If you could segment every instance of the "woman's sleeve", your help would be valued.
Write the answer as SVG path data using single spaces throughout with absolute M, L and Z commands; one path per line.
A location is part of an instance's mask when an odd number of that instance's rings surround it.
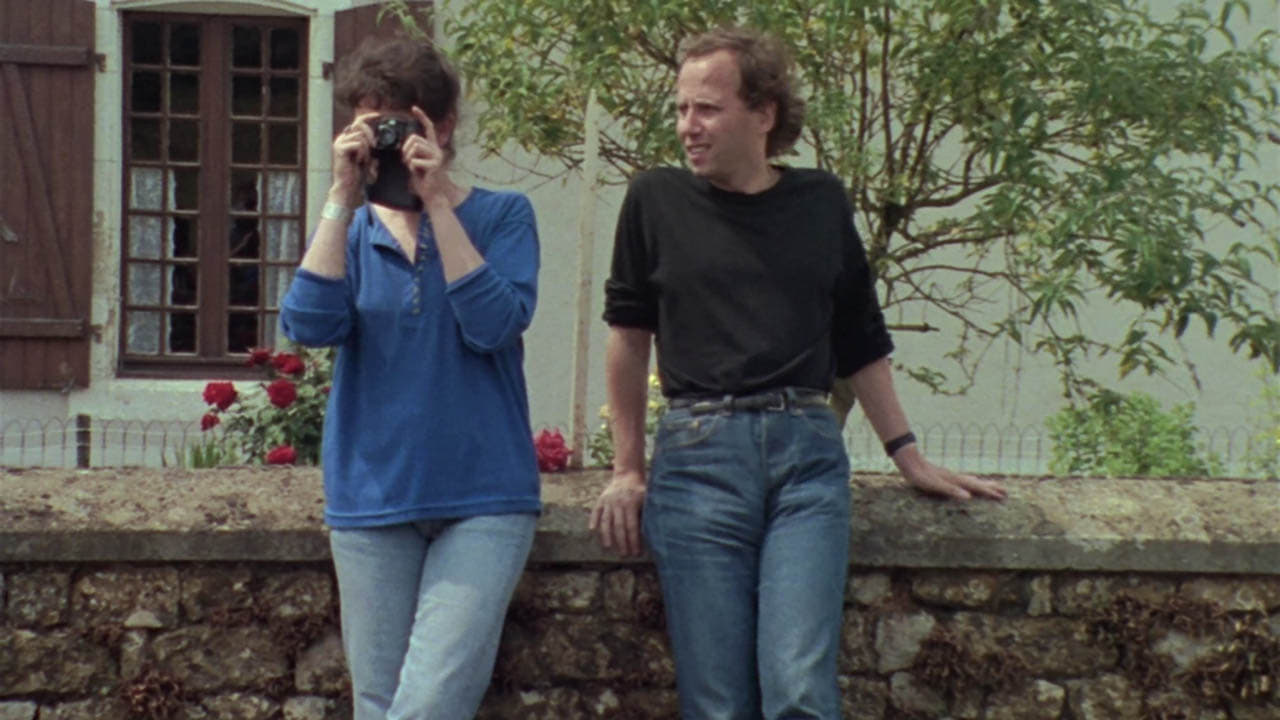
M 345 272 L 344 278 L 329 278 L 298 268 L 280 307 L 280 326 L 286 337 L 302 345 L 311 347 L 340 345 L 348 338 L 354 326 L 355 316 L 353 281 L 357 271 L 353 239 L 359 224 L 354 219 L 348 231 Z
M 494 229 L 493 236 L 478 244 L 483 246 L 484 264 L 448 285 L 446 293 L 467 346 L 478 352 L 494 352 L 515 343 L 531 323 L 536 303 L 537 279 L 539 264 L 539 246 L 535 218 L 531 204 L 524 195 L 514 195 Z

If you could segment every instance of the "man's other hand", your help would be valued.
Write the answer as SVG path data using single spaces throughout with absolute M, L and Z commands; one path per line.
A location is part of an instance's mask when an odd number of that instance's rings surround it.
M 589 530 L 597 533 L 601 545 L 606 549 L 611 549 L 623 556 L 639 556 L 644 552 L 641 524 L 641 516 L 645 494 L 645 480 L 641 472 L 615 472 L 611 481 L 602 492 L 591 512 L 589 522 Z

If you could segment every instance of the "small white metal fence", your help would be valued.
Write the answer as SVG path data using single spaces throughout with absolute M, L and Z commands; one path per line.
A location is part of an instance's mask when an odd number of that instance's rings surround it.
M 97 418 L 81 415 L 66 419 L 9 419 L 0 424 L 0 467 L 50 467 L 71 468 L 137 466 L 157 467 L 183 465 L 190 447 L 207 439 L 197 422 Z M 1000 426 L 992 424 L 939 424 L 921 426 L 915 431 L 926 455 L 934 462 L 963 471 L 988 474 L 1047 475 L 1053 447 L 1046 428 L 1034 426 Z M 1225 476 L 1244 476 L 1248 474 L 1247 457 L 1261 450 L 1258 429 L 1245 426 L 1201 428 L 1198 438 L 1204 449 L 1216 457 Z M 845 436 L 854 469 L 866 471 L 892 471 L 892 465 L 883 453 L 879 440 L 864 422 L 852 422 Z

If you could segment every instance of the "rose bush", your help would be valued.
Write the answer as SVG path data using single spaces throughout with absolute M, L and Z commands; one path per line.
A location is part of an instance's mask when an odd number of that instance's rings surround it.
M 297 392 L 296 385 L 291 381 L 287 379 L 277 379 L 265 387 L 265 389 L 271 404 L 278 408 L 283 409 L 287 408 L 293 404 L 297 398 Z
M 538 467 L 541 472 L 560 472 L 566 469 L 568 461 L 572 454 L 572 450 L 567 447 L 563 436 L 558 428 L 553 430 L 544 429 L 534 435 L 534 443 L 537 459 Z
M 237 392 L 231 382 L 211 382 L 206 385 L 203 394 L 204 401 L 222 411 L 226 411 L 237 398 Z
M 256 348 L 250 352 L 247 364 L 261 369 L 265 377 L 258 385 L 262 392 L 239 392 L 230 381 L 209 381 L 203 392 L 203 399 L 210 407 L 200 419 L 202 432 L 221 426 L 221 452 L 215 455 L 221 464 L 319 464 L 323 421 L 331 377 L 332 351 L 299 349 L 277 352 L 270 348 Z
M 297 453 L 293 447 L 289 445 L 281 445 L 268 452 L 265 459 L 267 464 L 295 464 L 297 457 Z

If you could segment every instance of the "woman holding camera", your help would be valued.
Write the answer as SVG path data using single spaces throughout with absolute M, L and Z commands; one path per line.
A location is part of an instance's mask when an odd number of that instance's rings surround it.
M 324 428 L 323 458 L 328 526 L 341 599 L 343 640 L 352 678 L 355 719 L 473 717 L 491 677 L 505 613 L 529 552 L 540 507 L 538 479 L 522 364 L 522 332 L 529 326 L 535 305 L 538 246 L 534 215 L 526 196 L 458 185 L 448 174 L 458 118 L 459 80 L 445 58 L 426 42 L 402 39 L 366 42 L 339 64 L 335 97 L 355 110 L 355 118 L 333 141 L 333 181 L 317 227 L 280 311 L 284 333 L 302 345 L 339 347 Z

